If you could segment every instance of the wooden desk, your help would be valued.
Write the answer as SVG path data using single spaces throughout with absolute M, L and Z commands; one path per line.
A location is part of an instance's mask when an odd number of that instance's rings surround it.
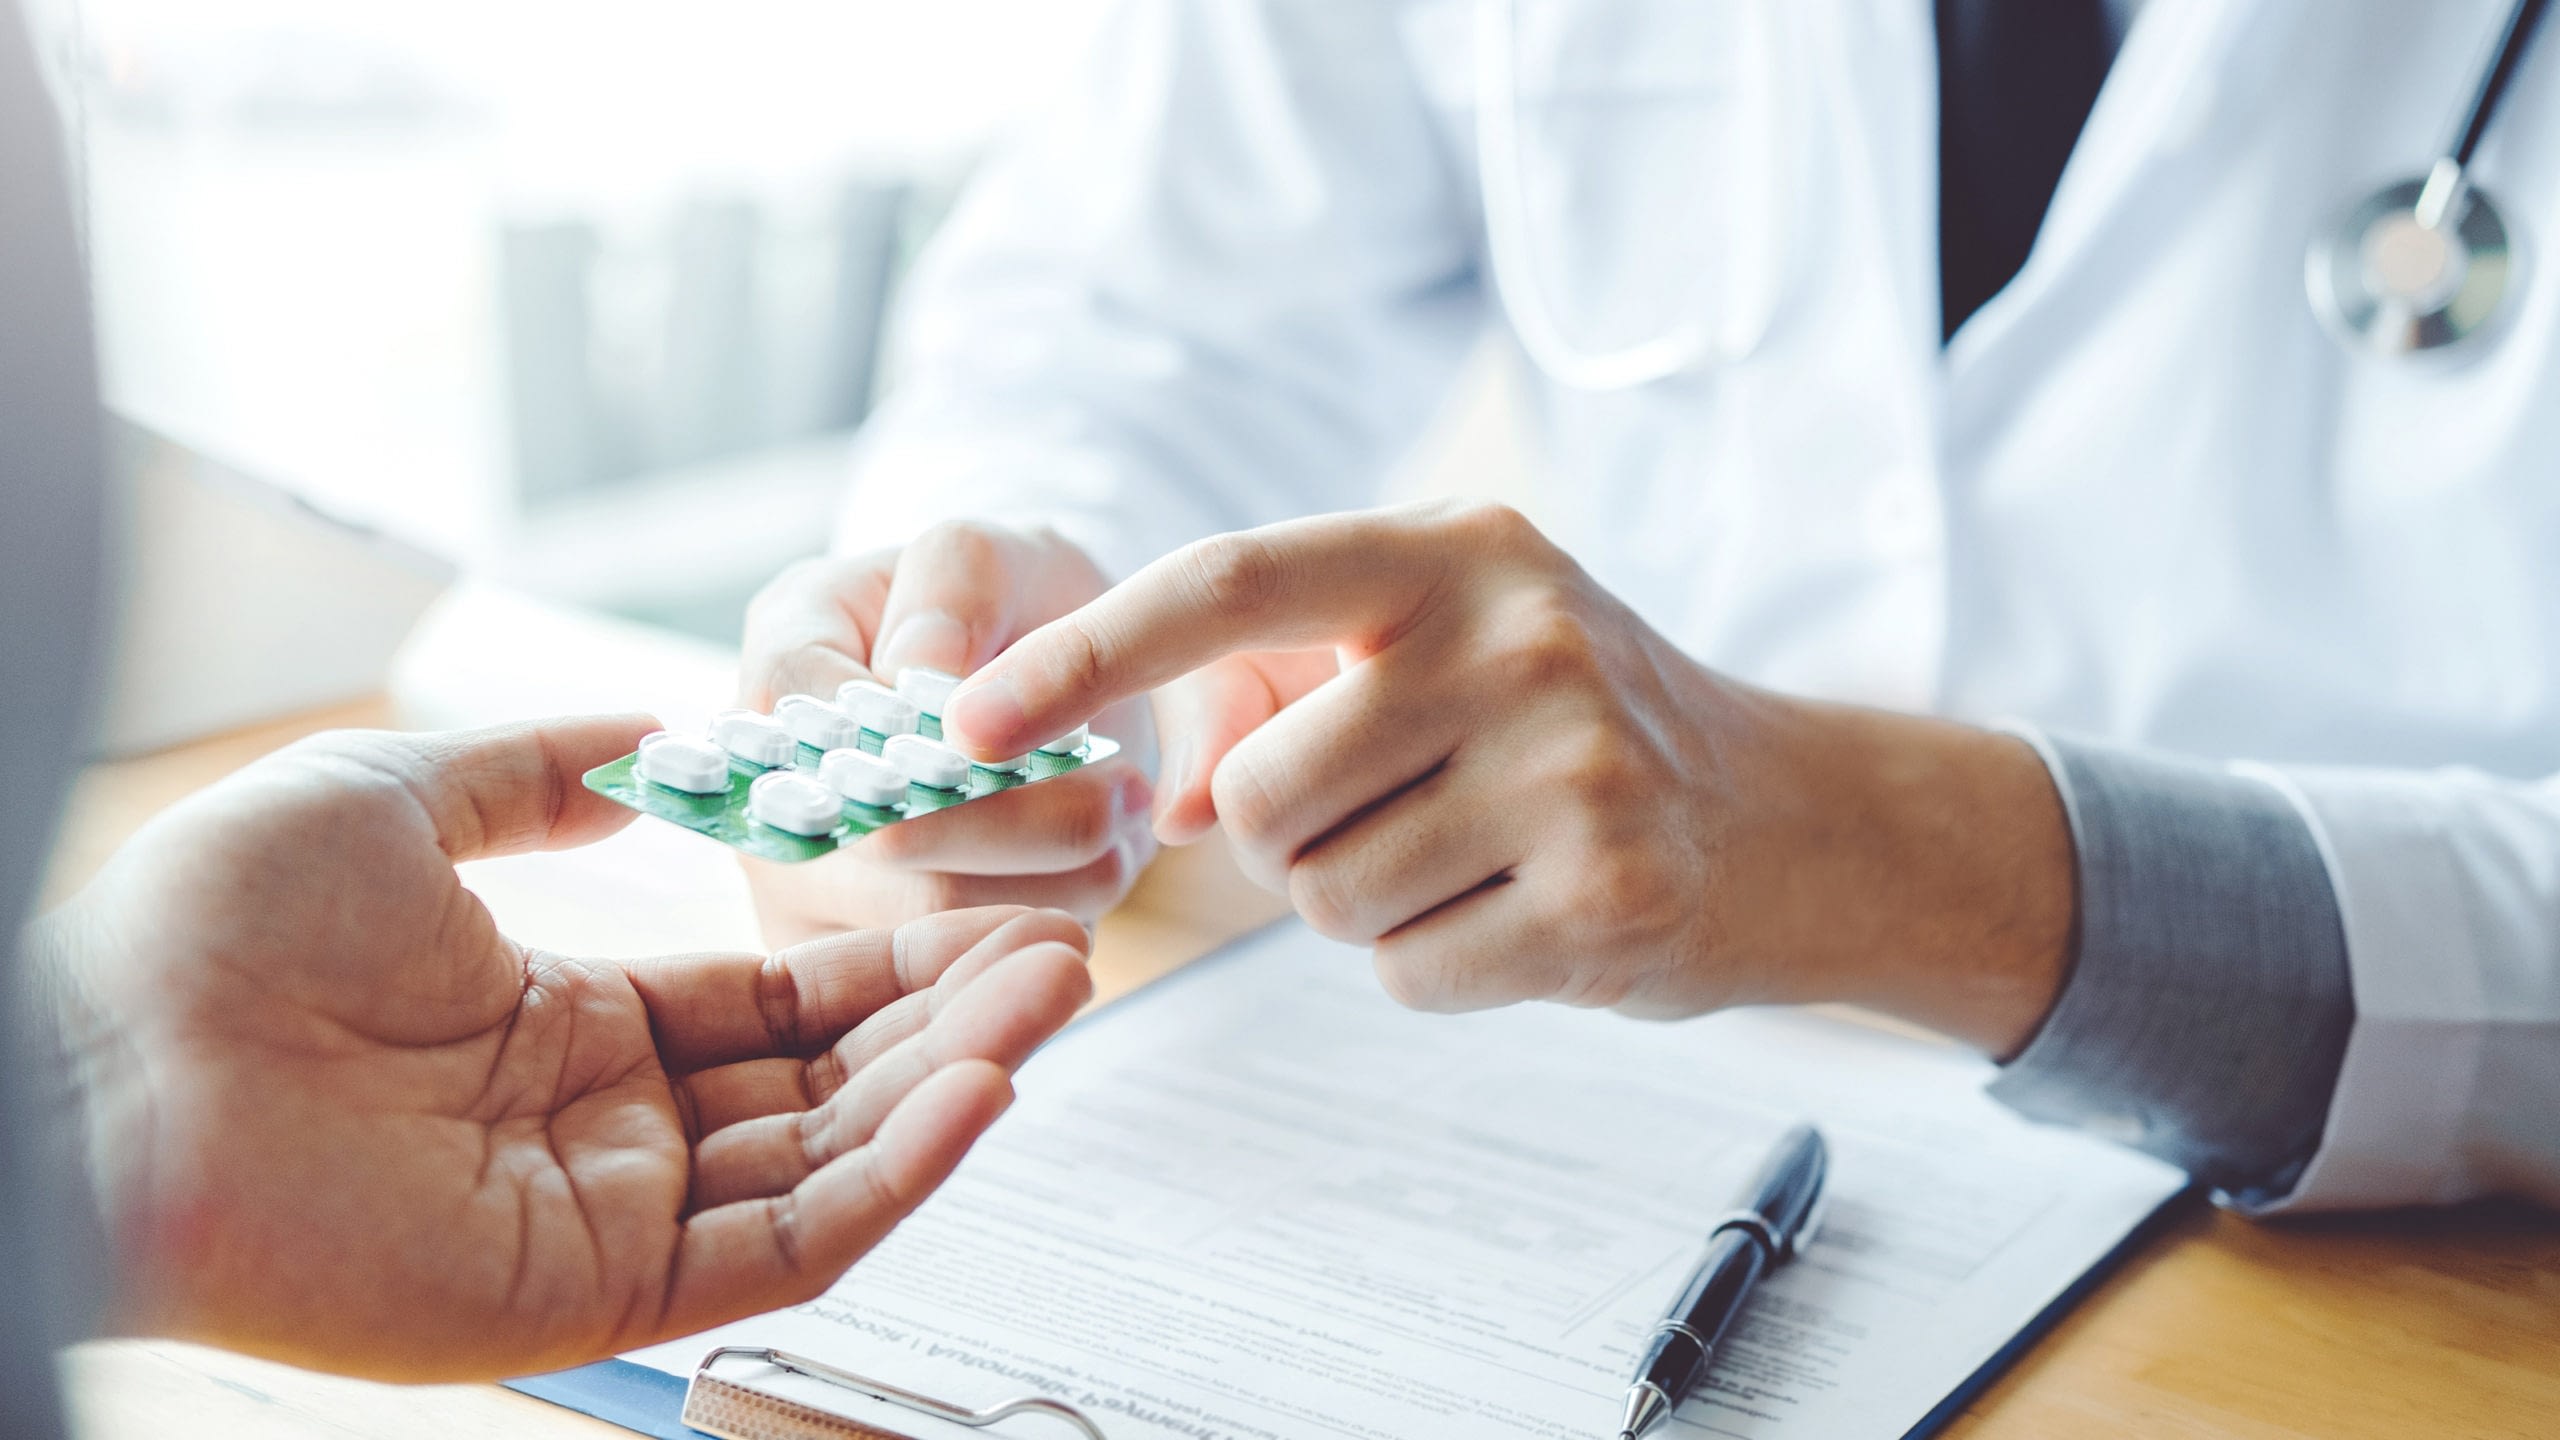
M 2443 1212 L 2257 1225 L 2200 1207 L 2185 1213 L 2017 1365 L 1946 1433 L 1961 1440 L 2057 1437 L 2545 1437 L 2560 1435 L 2560 1219 L 2518 1207 L 2476 1206 Z M 262 1436 L 466 1440 L 484 1435 L 603 1440 L 627 1433 L 491 1386 L 401 1388 L 323 1376 L 183 1345 L 117 1341 L 80 1347 L 65 1362 L 82 1431 L 91 1437 Z M 1169 854 L 1103 926 L 1094 965 L 1101 995 L 1119 994 L 1277 913 L 1272 899 L 1246 886 L 1217 850 L 1205 847 Z M 117 842 L 158 808 L 268 750 L 323 725 L 380 723 L 380 707 L 355 706 L 96 770 L 83 779 L 54 880 L 57 893 L 82 880 Z

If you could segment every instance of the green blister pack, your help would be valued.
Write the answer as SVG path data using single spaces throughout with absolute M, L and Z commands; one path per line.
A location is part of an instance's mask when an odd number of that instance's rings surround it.
M 711 737 L 652 735 L 634 752 L 585 773 L 585 786 L 633 810 L 685 827 L 750 855 L 783 864 L 821 858 L 879 828 L 1076 771 L 1119 753 L 1116 741 L 1078 731 L 1001 767 L 972 763 L 942 743 L 939 718 L 908 703 L 880 699 L 897 693 L 867 682 L 846 685 L 841 706 L 807 696 L 784 697 L 772 716 L 732 710 L 714 720 Z

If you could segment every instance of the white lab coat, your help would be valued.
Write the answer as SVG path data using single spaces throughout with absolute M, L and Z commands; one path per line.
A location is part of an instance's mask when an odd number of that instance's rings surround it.
M 2126 41 L 2024 271 L 1941 352 L 1937 314 L 1934 49 L 1926 0 L 1524 0 L 1520 71 L 1534 242 L 1562 320 L 1598 341 L 1643 337 L 1685 310 L 1757 345 L 1734 361 L 1622 394 L 1534 389 L 1552 490 L 1536 514 L 1595 575 L 1703 662 L 1772 687 L 2056 729 L 2249 765 L 2286 792 L 2317 833 L 2343 914 L 2357 1014 L 2322 1148 L 2284 1206 L 2438 1202 L 2498 1190 L 2560 1200 L 2560 666 L 2560 265 L 2528 276 L 2508 331 L 2460 366 L 2349 358 L 2320 331 L 2302 294 L 2305 240 L 2350 199 L 2435 155 L 2508 0 L 2148 0 Z M 909 302 L 903 386 L 871 430 L 843 541 L 868 546 L 952 513 L 1039 514 L 1121 572 L 1200 534 L 1370 501 L 1500 302 L 1488 283 L 1476 156 L 1473 0 L 1140 0 L 1109 29 L 1090 73 L 992 166 L 928 261 Z M 2542 39 L 2474 170 L 2527 240 L 2560 245 L 2560 38 Z

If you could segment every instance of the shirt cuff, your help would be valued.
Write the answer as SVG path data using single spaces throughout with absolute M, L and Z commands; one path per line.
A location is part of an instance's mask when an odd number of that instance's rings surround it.
M 2287 795 L 2264 780 L 2220 766 L 2126 748 L 2052 738 L 2012 727 L 2042 755 L 2063 800 L 2077 850 L 2079 925 L 2073 968 L 2040 1031 L 1991 1084 L 1990 1094 L 2029 1118 L 2076 1125 L 2168 1160 L 2220 1190 L 2224 1201 L 2256 1209 L 2281 1202 L 2317 1151 L 2355 1014 L 2343 926 L 2318 840 Z

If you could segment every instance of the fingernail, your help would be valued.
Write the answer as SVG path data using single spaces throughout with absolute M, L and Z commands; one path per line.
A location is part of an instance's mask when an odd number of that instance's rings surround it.
M 872 668 L 883 680 L 894 683 L 898 671 L 913 666 L 924 666 L 959 674 L 966 673 L 970 656 L 968 628 L 946 611 L 926 611 L 905 617 L 883 643 L 875 648 Z
M 944 719 L 946 729 L 956 731 L 963 740 L 989 754 L 1009 747 L 1021 749 L 1026 713 L 1021 699 L 1010 678 L 1001 674 L 974 679 L 966 684 L 951 701 Z
M 1191 784 L 1193 767 L 1196 763 L 1196 746 L 1188 739 L 1175 741 L 1168 749 L 1161 773 L 1162 781 L 1161 792 L 1170 800 L 1186 792 Z

